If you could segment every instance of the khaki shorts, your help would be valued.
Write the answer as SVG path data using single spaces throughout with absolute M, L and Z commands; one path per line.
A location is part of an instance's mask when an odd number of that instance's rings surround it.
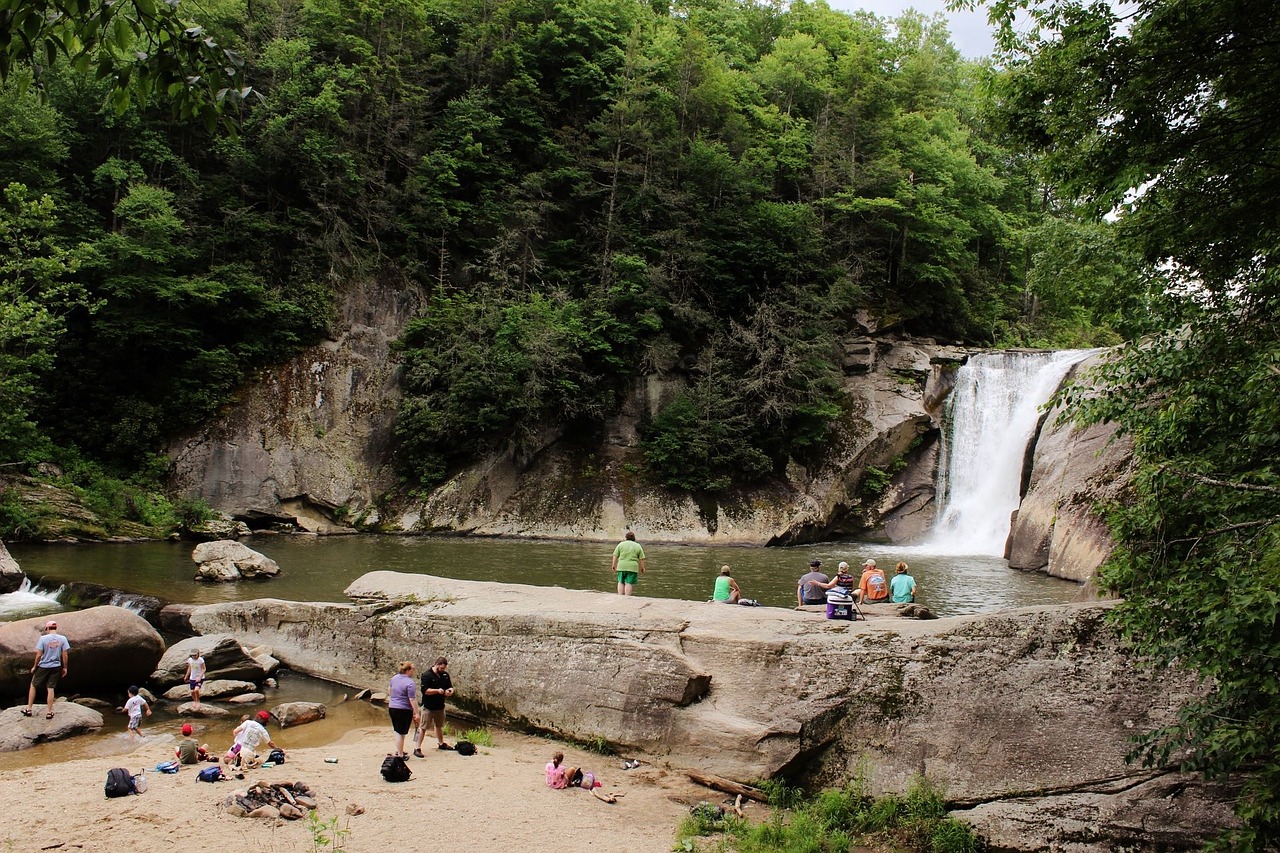
M 422 709 L 420 720 L 420 729 L 425 731 L 432 726 L 437 726 L 443 728 L 445 721 L 445 709 L 432 710 L 430 709 Z
M 32 677 L 32 685 L 37 689 L 46 688 L 50 690 L 56 690 L 58 684 L 61 676 L 62 669 L 60 665 L 56 667 L 37 667 Z

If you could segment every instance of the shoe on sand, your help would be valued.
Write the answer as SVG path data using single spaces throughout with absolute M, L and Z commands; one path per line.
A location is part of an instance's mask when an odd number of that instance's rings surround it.
M 443 750 L 453 750 L 454 747 L 446 743 L 441 743 L 438 745 L 438 749 Z
M 413 751 L 413 755 L 418 758 L 425 758 L 425 754 L 420 749 L 416 749 Z

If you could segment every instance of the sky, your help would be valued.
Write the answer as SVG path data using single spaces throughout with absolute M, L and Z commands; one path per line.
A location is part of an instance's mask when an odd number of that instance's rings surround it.
M 985 6 L 973 11 L 947 12 L 945 0 L 827 0 L 832 9 L 847 11 L 867 10 L 883 18 L 894 18 L 911 7 L 926 16 L 941 12 L 947 20 L 952 42 L 966 58 L 975 59 L 990 55 L 995 48 Z

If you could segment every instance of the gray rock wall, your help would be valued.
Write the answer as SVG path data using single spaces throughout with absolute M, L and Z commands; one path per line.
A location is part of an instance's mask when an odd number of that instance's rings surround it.
M 1133 446 L 1128 439 L 1116 436 L 1113 424 L 1080 428 L 1069 422 L 1059 422 L 1062 411 L 1059 406 L 1045 416 L 1031 459 L 1027 486 L 1015 517 L 1005 551 L 1011 567 L 1044 573 L 1081 582 L 1088 581 L 1111 552 L 1113 542 L 1098 505 L 1118 498 L 1128 480 Z M 1077 365 L 1069 378 L 1081 377 L 1104 356 L 1095 356 Z
M 675 764 L 746 781 L 782 773 L 812 785 L 836 785 L 863 774 L 875 791 L 903 791 L 920 772 L 944 783 L 949 797 L 978 804 L 1058 796 L 1108 787 L 1118 796 L 1152 777 L 1124 763 L 1132 735 L 1169 721 L 1194 684 L 1176 671 L 1154 677 L 1130 662 L 1105 624 L 1106 604 L 1037 608 L 924 622 L 887 618 L 855 623 L 832 623 L 814 614 L 771 608 L 747 608 L 507 584 L 488 584 L 378 571 L 359 578 L 348 590 L 356 604 L 301 604 L 269 600 L 197 607 L 190 622 L 200 632 L 235 632 L 245 642 L 267 643 L 288 666 L 357 687 L 383 688 L 402 658 L 424 663 L 447 654 L 461 705 L 584 741 L 597 737 Z M 1222 807 L 1209 803 L 1201 812 L 1226 821 Z

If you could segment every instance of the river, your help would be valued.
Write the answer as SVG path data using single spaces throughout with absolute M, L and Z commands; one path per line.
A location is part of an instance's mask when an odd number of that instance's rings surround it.
M 297 535 L 259 535 L 243 542 L 277 561 L 282 573 L 272 581 L 214 585 L 195 581 L 191 542 L 162 542 L 125 544 L 11 545 L 9 550 L 28 575 L 96 583 L 173 602 L 201 604 L 266 597 L 304 601 L 343 601 L 346 585 L 368 571 L 389 570 L 469 580 L 523 583 L 588 590 L 613 591 L 617 582 L 608 570 L 612 548 L 609 543 L 451 537 L 369 535 L 332 537 Z M 745 596 L 770 606 L 794 606 L 796 581 L 812 558 L 822 560 L 824 570 L 833 575 L 838 561 L 847 560 L 856 572 L 867 557 L 873 558 L 890 574 L 899 558 L 908 562 L 919 589 L 917 600 L 941 615 L 969 614 L 1025 605 L 1061 603 L 1075 599 L 1080 585 L 1039 574 L 1010 570 L 1001 558 L 982 555 L 942 555 L 926 548 L 836 542 L 782 549 L 645 543 L 648 570 L 635 589 L 638 595 L 693 600 L 708 599 L 721 565 L 729 564 Z M 60 609 L 46 597 L 30 595 L 20 601 L 0 595 L 1 620 Z

